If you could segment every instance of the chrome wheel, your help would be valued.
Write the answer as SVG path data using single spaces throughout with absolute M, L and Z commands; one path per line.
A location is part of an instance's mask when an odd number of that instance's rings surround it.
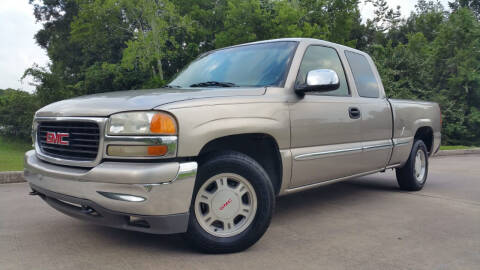
M 253 222 L 257 208 L 257 197 L 255 191 L 250 183 L 243 177 L 239 175 L 231 173 L 226 173 L 214 176 L 207 180 L 200 188 L 195 198 L 194 209 L 196 218 L 200 226 L 207 232 L 212 235 L 219 237 L 229 237 L 237 235 L 245 230 Z
M 415 159 L 414 172 L 415 177 L 418 182 L 423 183 L 425 175 L 426 169 L 426 154 L 422 149 L 418 149 Z

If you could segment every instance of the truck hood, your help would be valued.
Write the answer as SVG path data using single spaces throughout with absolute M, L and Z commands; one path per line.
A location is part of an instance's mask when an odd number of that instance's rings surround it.
M 36 117 L 72 117 L 76 116 L 91 117 L 105 117 L 120 112 L 127 111 L 150 110 L 154 108 L 165 104 L 188 100 L 206 98 L 245 96 L 259 96 L 265 94 L 266 89 L 264 87 L 256 88 L 246 88 L 237 87 L 233 88 L 181 89 L 165 89 L 135 90 L 104 93 L 74 98 L 53 103 L 42 108 L 36 113 Z

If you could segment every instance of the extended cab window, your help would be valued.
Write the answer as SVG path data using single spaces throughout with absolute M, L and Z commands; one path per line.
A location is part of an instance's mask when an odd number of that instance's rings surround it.
M 335 49 L 327 47 L 321 46 L 310 46 L 305 53 L 299 71 L 297 78 L 296 84 L 301 84 L 305 83 L 307 74 L 310 71 L 320 69 L 330 69 L 335 71 L 338 75 L 340 81 L 340 85 L 339 89 L 332 91 L 326 92 L 322 92 L 321 95 L 344 96 L 348 96 L 349 92 L 348 85 L 346 81 L 346 77 L 344 71 L 341 61 Z
M 355 83 L 358 93 L 361 97 L 374 98 L 379 98 L 379 88 L 378 83 L 372 70 L 370 64 L 365 56 L 360 54 L 349 51 L 345 51 L 346 56 L 354 77 Z

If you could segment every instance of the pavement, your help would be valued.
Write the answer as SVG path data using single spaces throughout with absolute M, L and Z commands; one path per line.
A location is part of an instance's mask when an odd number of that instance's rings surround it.
M 73 219 L 55 211 L 37 197 L 28 196 L 29 189 L 25 183 L 0 184 L 0 269 L 116 269 L 224 269 L 396 269 L 480 269 L 480 154 L 442 157 L 431 159 L 429 177 L 425 188 L 419 192 L 406 192 L 398 190 L 393 171 L 372 175 L 279 198 L 270 229 L 256 245 L 244 252 L 226 255 L 207 255 L 198 253 L 190 248 L 180 235 L 160 236 L 101 227 Z

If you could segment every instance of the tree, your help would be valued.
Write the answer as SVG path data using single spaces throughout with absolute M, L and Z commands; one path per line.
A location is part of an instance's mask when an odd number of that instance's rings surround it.
M 480 130 L 470 129 L 478 125 L 478 108 L 480 104 L 480 23 L 476 18 L 473 12 L 466 8 L 461 8 L 451 14 L 449 19 L 444 25 L 433 43 L 434 49 L 434 56 L 433 65 L 441 68 L 434 69 L 434 80 L 437 84 L 437 88 L 444 97 L 442 104 L 444 109 L 445 120 L 448 124 L 445 128 L 446 139 L 457 144 L 464 141 L 476 142 L 480 142 Z
M 215 35 L 215 45 L 217 48 L 236 44 L 249 42 L 264 39 L 270 39 L 270 26 L 269 21 L 271 21 L 271 10 L 267 9 L 266 6 L 262 6 L 260 1 L 256 0 L 227 0 L 227 7 L 225 11 L 224 30 Z
M 30 137 L 30 132 L 34 113 L 39 108 L 39 104 L 35 97 L 27 92 L 12 89 L 0 90 L 0 134 L 18 137 L 26 139 Z
M 472 11 L 475 15 L 477 19 L 480 19 L 480 0 L 456 0 L 452 2 L 449 2 L 449 5 L 452 10 L 456 11 L 461 8 L 467 8 L 472 10 Z
M 472 11 L 466 8 L 461 8 L 450 14 L 446 14 L 442 7 L 438 3 L 419 1 L 416 12 L 397 30 L 390 30 L 383 34 L 382 40 L 387 43 L 372 45 L 369 50 L 376 62 L 388 95 L 394 97 L 438 101 L 441 106 L 444 119 L 443 139 L 446 144 L 480 144 L 479 124 L 478 120 L 480 100 L 480 88 L 478 70 L 480 66 L 479 49 L 480 36 L 479 34 L 480 26 Z
M 131 27 L 134 39 L 127 41 L 127 47 L 123 53 L 122 63 L 125 68 L 132 69 L 139 66 L 142 70 L 151 70 L 151 79 L 154 83 L 151 86 L 159 87 L 165 84 L 165 74 L 169 77 L 173 76 L 170 72 L 163 67 L 170 68 L 174 62 L 187 47 L 185 41 L 193 31 L 192 22 L 187 16 L 181 16 L 177 11 L 172 3 L 166 0 L 150 1 L 152 0 L 141 0 L 136 2 L 124 1 L 126 15 L 131 22 Z
M 374 16 L 373 22 L 376 26 L 377 31 L 381 32 L 385 32 L 396 28 L 402 22 L 401 17 L 400 6 L 397 6 L 395 10 L 389 7 L 386 0 L 366 0 L 365 3 L 372 3 L 374 10 L 375 18 Z
M 400 13 L 399 7 L 393 8 L 389 7 L 386 0 L 367 0 L 375 7 L 375 17 L 363 24 L 359 10 L 359 0 L 140 0 L 30 0 L 37 20 L 44 26 L 35 36 L 37 43 L 46 50 L 51 62 L 47 67 L 35 65 L 25 71 L 24 76 L 32 76 L 36 87 L 35 95 L 41 106 L 59 100 L 80 95 L 118 90 L 161 87 L 186 65 L 200 54 L 210 50 L 245 42 L 288 37 L 308 37 L 322 39 L 342 44 L 369 52 L 376 63 L 389 97 L 438 101 L 441 105 L 444 118 L 443 138 L 445 143 L 480 144 L 480 72 L 479 0 L 452 0 L 449 4 L 452 10 L 447 10 L 436 0 L 418 0 L 415 11 L 404 19 Z M 23 93 L 15 93 L 20 98 L 26 98 Z

